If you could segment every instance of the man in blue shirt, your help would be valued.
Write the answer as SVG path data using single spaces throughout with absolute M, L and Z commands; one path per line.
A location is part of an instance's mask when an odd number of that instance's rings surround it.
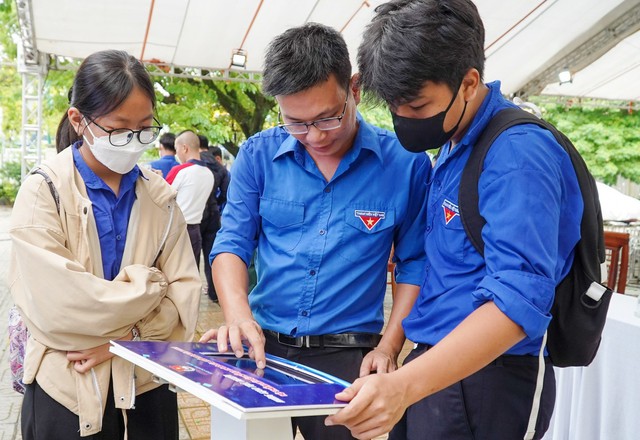
M 176 137 L 174 133 L 164 133 L 159 139 L 159 145 L 160 159 L 149 163 L 150 167 L 155 170 L 159 170 L 162 172 L 162 176 L 166 179 L 169 172 L 173 167 L 179 165 L 179 163 L 176 159 L 175 141 Z
M 203 341 L 217 336 L 219 348 L 225 352 L 229 341 L 234 352 L 241 356 L 243 340 L 250 346 L 249 353 L 262 368 L 265 364 L 264 351 L 320 369 L 350 382 L 368 373 L 393 371 L 405 338 L 400 324 L 416 299 L 423 276 L 425 257 L 422 243 L 427 178 L 432 168 L 426 154 L 415 155 L 402 151 L 394 134 L 367 124 L 355 110 L 361 96 L 353 78 L 346 44 L 338 32 L 320 24 L 309 24 L 283 32 L 270 44 L 265 60 L 263 90 L 278 101 L 282 125 L 251 137 L 241 149 L 235 162 L 222 223 L 211 254 L 213 276 L 226 324 L 203 335 Z M 293 420 L 307 439 L 351 439 L 350 432 L 343 427 L 325 428 L 322 416 Z M 379 335 L 384 323 L 383 303 L 386 287 L 387 263 L 393 244 L 398 286 L 391 316 L 381 341 Z M 257 284 L 247 298 L 247 267 L 256 249 Z
M 372 438 L 392 429 L 389 439 L 504 439 L 541 438 L 548 427 L 555 400 L 555 381 L 549 359 L 538 365 L 556 286 L 569 271 L 580 232 L 583 204 L 577 179 L 569 156 L 548 131 L 533 125 L 517 125 L 500 134 L 487 154 L 478 186 L 480 214 L 487 220 L 482 232 L 485 245 L 484 258 L 472 246 L 460 220 L 458 201 L 461 173 L 480 134 L 494 115 L 513 104 L 502 98 L 499 82 L 483 84 L 484 27 L 472 0 L 395 0 L 377 7 L 376 15 L 364 34 L 358 57 L 362 87 L 384 100 L 391 109 L 395 129 L 402 146 L 413 152 L 442 147 L 430 179 L 425 236 L 427 263 L 419 298 L 403 324 L 407 337 L 418 344 L 400 369 L 390 374 L 364 378 L 336 397 L 351 403 L 337 414 L 327 419 L 327 424 L 345 424 L 357 438 Z M 539 410 L 533 403 L 539 371 L 542 388 Z

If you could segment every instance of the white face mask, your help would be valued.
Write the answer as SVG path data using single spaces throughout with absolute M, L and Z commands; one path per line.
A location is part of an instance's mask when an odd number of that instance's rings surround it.
M 101 137 L 96 137 L 90 127 L 87 124 L 87 128 L 93 137 L 93 144 L 90 144 L 83 134 L 84 142 L 89 148 L 95 158 L 110 170 L 119 174 L 125 174 L 132 170 L 144 152 L 151 144 L 144 144 L 140 143 L 136 136 L 127 144 L 123 146 L 113 146 L 109 140 L 109 135 Z M 117 136 L 127 137 L 126 133 Z

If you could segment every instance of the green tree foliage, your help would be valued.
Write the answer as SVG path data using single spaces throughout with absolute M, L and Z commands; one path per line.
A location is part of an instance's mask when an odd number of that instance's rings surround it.
M 590 170 L 597 179 L 609 184 L 615 184 L 618 175 L 636 182 L 640 182 L 640 117 L 640 113 L 617 109 L 577 107 L 545 106 L 543 117 L 553 123 L 570 138 L 582 155 Z
M 223 144 L 233 155 L 237 154 L 238 146 L 248 137 L 276 123 L 277 115 L 275 108 L 275 100 L 265 96 L 261 93 L 259 85 L 250 83 L 215 81 L 207 79 L 190 79 L 166 77 L 155 77 L 155 79 L 170 96 L 158 95 L 158 113 L 163 123 L 169 126 L 172 131 L 179 131 L 183 129 L 192 129 L 208 137 L 210 144 Z
M 389 109 L 383 105 L 377 105 L 372 102 L 366 101 L 359 103 L 358 110 L 366 121 L 381 128 L 393 131 L 393 125 Z
M 69 107 L 69 99 L 68 95 L 73 81 L 75 70 L 49 70 L 44 83 L 43 98 L 43 139 L 52 146 L 55 146 L 55 136 L 59 123 Z
M 0 106 L 2 110 L 2 126 L 0 129 L 8 139 L 19 139 L 19 135 L 22 121 L 21 99 L 22 89 L 22 81 L 20 76 L 17 72 L 15 66 L 5 65 L 0 66 Z
M 10 161 L 4 163 L 2 168 L 0 170 L 0 205 L 9 204 L 13 204 L 19 188 L 21 173 L 21 163 L 16 161 Z
M 22 81 L 20 76 L 17 72 L 15 62 L 17 54 L 17 48 L 12 38 L 18 34 L 19 30 L 19 24 L 13 1 L 4 0 L 0 2 L 0 27 L 2 30 L 0 36 L 0 106 L 2 109 L 2 126 L 0 129 L 9 139 L 13 139 L 20 130 L 22 117 L 21 110 L 21 93 Z
M 19 22 L 15 8 L 14 1 L 8 0 L 0 0 L 0 22 L 2 25 L 3 32 L 0 32 L 0 58 L 2 61 L 15 60 L 17 55 L 17 48 L 13 40 L 13 35 L 19 35 Z

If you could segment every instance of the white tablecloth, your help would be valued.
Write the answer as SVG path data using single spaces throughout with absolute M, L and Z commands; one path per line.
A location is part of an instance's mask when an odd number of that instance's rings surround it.
M 640 318 L 634 315 L 637 305 L 637 297 L 614 294 L 611 302 L 600 348 L 596 357 L 590 367 L 566 368 L 556 368 L 557 392 L 556 403 L 552 422 L 543 440 L 640 440 Z

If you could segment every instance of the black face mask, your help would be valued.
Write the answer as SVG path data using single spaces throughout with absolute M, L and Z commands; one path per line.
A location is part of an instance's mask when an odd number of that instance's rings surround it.
M 430 150 L 439 148 L 451 139 L 457 130 L 466 110 L 467 102 L 465 101 L 464 109 L 456 125 L 450 131 L 445 132 L 443 126 L 446 115 L 453 104 L 457 96 L 457 89 L 449 104 L 445 110 L 429 118 L 409 118 L 403 117 L 391 112 L 394 126 L 395 132 L 402 146 L 408 151 L 416 153 L 420 153 Z

